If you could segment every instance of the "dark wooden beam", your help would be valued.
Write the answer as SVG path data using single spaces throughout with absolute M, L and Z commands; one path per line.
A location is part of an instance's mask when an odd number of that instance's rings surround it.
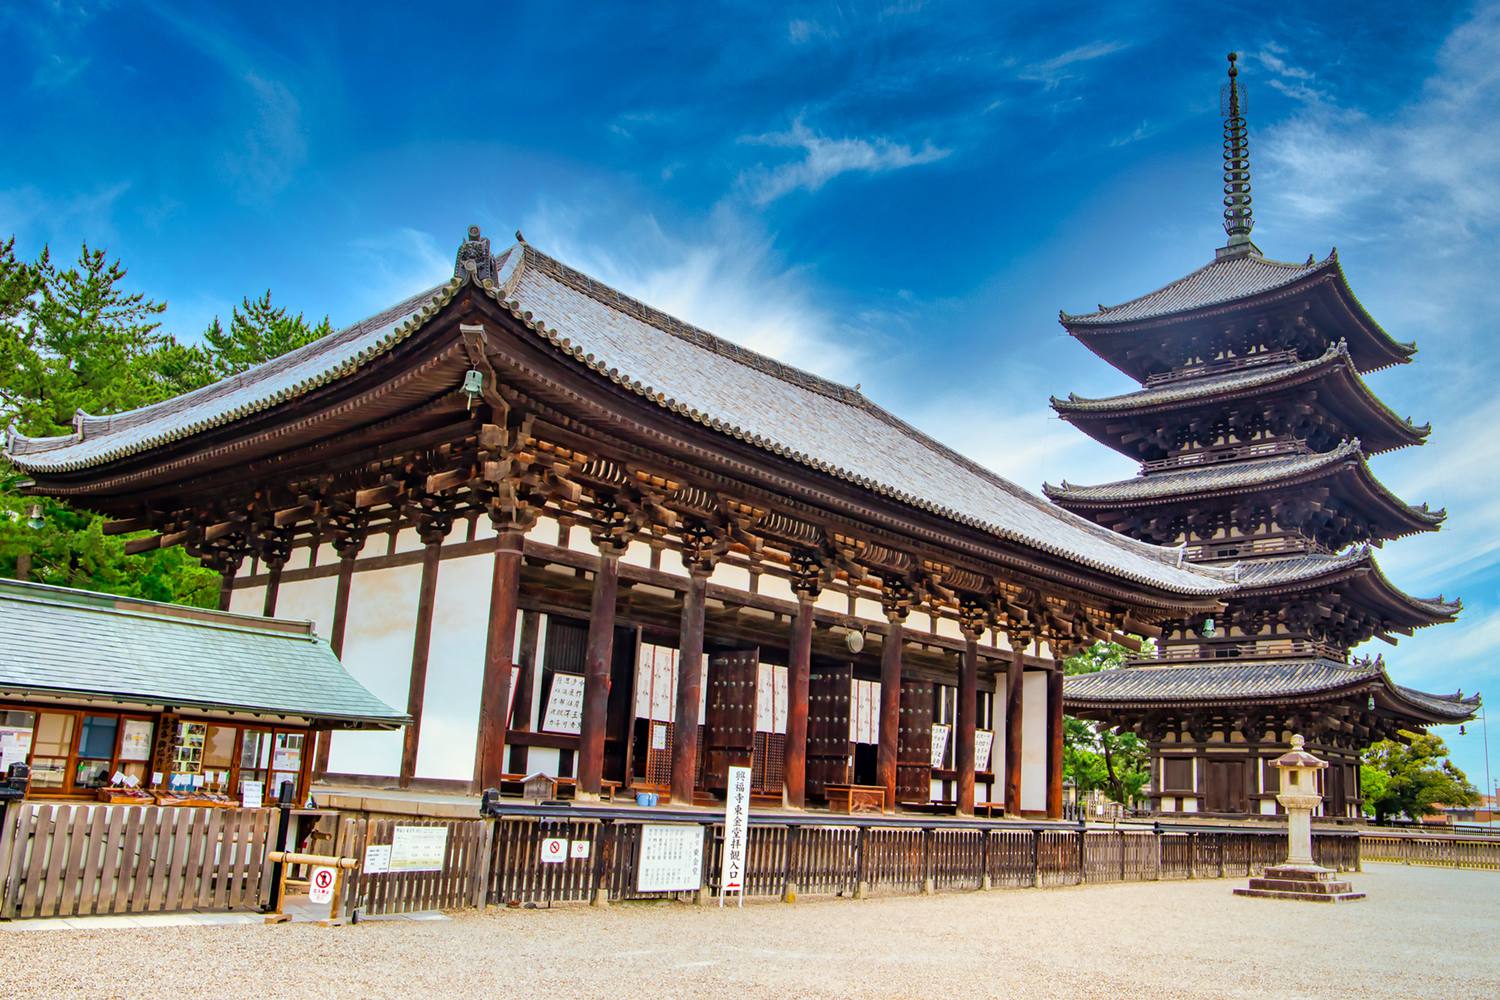
M 880 691 L 880 718 L 877 753 L 877 783 L 885 787 L 885 810 L 891 813 L 895 808 L 899 736 L 903 630 L 901 623 L 905 616 L 894 613 L 888 614 L 889 622 L 881 654 Z
M 805 597 L 798 602 L 798 610 L 792 621 L 788 652 L 788 706 L 785 749 L 784 784 L 786 805 L 799 809 L 805 807 L 807 747 L 811 654 L 814 617 L 812 597 Z
M 1022 639 L 1012 636 L 1011 641 L 1015 647 L 1006 680 L 1005 709 L 1006 714 L 1004 804 L 1006 815 L 1020 816 L 1021 803 L 1023 712 L 1024 648 L 1026 644 Z
M 966 647 L 960 663 L 957 697 L 956 739 L 954 764 L 957 774 L 957 810 L 960 815 L 972 815 L 974 810 L 975 780 L 975 738 L 977 719 L 977 679 L 979 654 L 977 635 L 971 632 L 966 637 Z

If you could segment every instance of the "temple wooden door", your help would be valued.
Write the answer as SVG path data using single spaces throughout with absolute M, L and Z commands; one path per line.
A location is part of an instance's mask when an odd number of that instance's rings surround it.
M 1245 762 L 1237 760 L 1217 760 L 1209 759 L 1204 762 L 1206 811 L 1212 813 L 1245 813 L 1249 811 L 1249 801 L 1245 781 Z
M 809 795 L 825 797 L 827 785 L 851 784 L 851 701 L 853 685 L 853 665 L 848 663 L 816 668 L 810 676 L 807 739 L 806 787 Z
M 754 648 L 711 655 L 709 660 L 705 726 L 705 757 L 702 786 L 711 790 L 724 790 L 727 786 L 727 768 L 732 765 L 752 766 L 756 728 L 759 669 L 759 649 Z
M 934 690 L 931 681 L 902 681 L 900 696 L 896 788 L 897 803 L 925 804 L 931 801 L 932 737 Z

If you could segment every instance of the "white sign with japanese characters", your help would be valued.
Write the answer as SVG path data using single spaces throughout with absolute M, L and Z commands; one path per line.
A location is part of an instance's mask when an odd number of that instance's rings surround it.
M 730 766 L 727 771 L 726 805 L 719 902 L 721 907 L 726 893 L 737 891 L 740 895 L 740 906 L 743 906 L 744 885 L 748 840 L 748 818 L 751 788 L 751 767 Z
M 388 868 L 392 872 L 438 871 L 443 869 L 448 830 L 446 826 L 395 826 L 393 834 Z
M 995 733 L 991 730 L 975 730 L 975 770 L 979 772 L 990 772 L 990 760 Z
M 566 673 L 555 673 L 553 678 L 541 730 L 557 733 L 580 734 L 585 682 L 583 675 Z
M 943 770 L 951 728 L 948 724 L 932 724 L 931 731 L 931 768 Z
M 704 828 L 697 824 L 643 824 L 641 828 L 636 890 L 643 892 L 697 891 L 701 886 L 704 834 Z

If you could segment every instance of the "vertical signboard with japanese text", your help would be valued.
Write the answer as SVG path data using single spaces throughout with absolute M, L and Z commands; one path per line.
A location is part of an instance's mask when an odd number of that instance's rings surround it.
M 743 905 L 745 871 L 748 851 L 748 817 L 750 802 L 752 768 L 742 766 L 730 766 L 727 770 L 726 806 L 719 903 L 721 907 L 728 892 L 739 892 L 741 908 Z

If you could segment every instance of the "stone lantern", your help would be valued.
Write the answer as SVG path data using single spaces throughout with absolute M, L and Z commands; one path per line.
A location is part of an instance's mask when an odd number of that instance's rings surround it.
M 1239 895 L 1326 902 L 1340 902 L 1364 898 L 1365 893 L 1353 892 L 1349 881 L 1336 879 L 1337 873 L 1316 864 L 1312 853 L 1311 816 L 1322 797 L 1317 790 L 1315 775 L 1328 764 L 1304 749 L 1305 739 L 1299 734 L 1292 737 L 1291 749 L 1272 763 L 1280 772 L 1280 790 L 1276 799 L 1285 809 L 1288 819 L 1288 850 L 1286 859 L 1281 865 L 1267 866 L 1262 877 L 1250 878 L 1248 888 L 1235 888 L 1234 893 Z

